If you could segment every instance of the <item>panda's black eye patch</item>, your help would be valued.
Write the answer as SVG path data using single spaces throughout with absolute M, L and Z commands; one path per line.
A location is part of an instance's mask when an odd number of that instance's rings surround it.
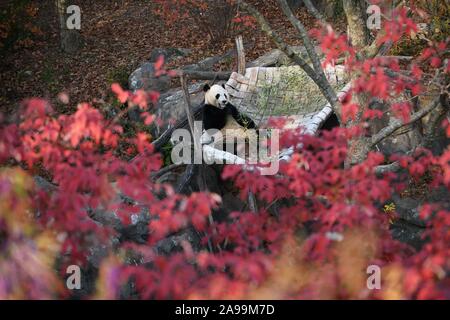
M 216 94 L 215 98 L 216 96 L 216 99 L 219 99 L 220 95 L 221 94 Z

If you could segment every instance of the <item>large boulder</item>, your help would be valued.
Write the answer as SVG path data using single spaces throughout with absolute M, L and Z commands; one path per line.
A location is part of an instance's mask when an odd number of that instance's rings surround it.
M 410 150 L 417 148 L 422 143 L 422 136 L 420 128 L 417 124 L 412 124 L 404 127 L 377 144 L 377 149 L 387 156 L 390 156 L 396 154 L 405 154 Z M 377 110 L 382 111 L 382 117 L 374 119 L 371 122 L 370 131 L 372 135 L 378 132 L 382 129 L 396 121 L 399 116 L 393 113 L 391 108 L 393 104 L 408 101 L 408 96 L 405 94 L 401 94 L 391 99 L 386 103 L 382 101 L 375 101 L 371 104 L 371 108 Z
M 179 120 L 183 119 L 186 114 L 185 109 L 184 92 L 179 88 L 171 89 L 161 95 L 157 105 L 151 112 L 159 119 L 153 124 L 151 132 L 153 136 L 158 137 L 166 130 L 175 124 Z M 199 105 L 203 102 L 204 98 L 202 87 L 203 87 L 203 83 L 195 83 L 188 86 L 188 90 L 190 94 L 191 105 L 195 107 Z M 131 120 L 136 122 L 143 121 L 140 117 L 140 110 L 137 108 L 133 108 L 128 113 Z
M 179 59 L 188 55 L 192 52 L 192 49 L 180 48 L 156 48 L 152 50 L 152 51 L 149 58 L 149 62 L 156 62 L 158 58 L 162 55 L 164 57 L 164 61 L 167 62 Z
M 129 76 L 128 84 L 131 91 L 135 91 L 140 89 L 147 90 L 154 90 L 163 93 L 170 89 L 171 82 L 169 76 L 155 76 L 155 69 L 154 64 L 160 56 L 163 56 L 165 63 L 181 58 L 190 54 L 191 50 L 182 48 L 154 48 L 151 53 L 148 61 L 144 63 Z
M 172 89 L 161 95 L 159 102 L 153 113 L 161 120 L 159 125 L 155 129 L 154 136 L 158 136 L 164 132 L 168 128 L 186 115 L 185 110 L 184 91 L 178 88 L 176 89 Z M 188 86 L 188 90 L 190 94 L 191 105 L 194 107 L 202 103 L 204 99 L 203 89 L 203 83 L 198 82 Z
M 395 205 L 398 218 L 394 220 L 393 224 L 391 226 L 391 231 L 393 238 L 404 243 L 406 243 L 418 250 L 422 247 L 425 241 L 422 237 L 423 233 L 426 229 L 426 222 L 419 218 L 419 211 L 421 204 L 421 200 L 410 198 L 402 198 L 398 196 L 394 196 L 393 199 Z
M 406 243 L 419 250 L 427 240 L 423 238 L 423 233 L 426 229 L 428 227 L 426 222 L 420 218 L 419 213 L 422 206 L 426 203 L 439 203 L 443 205 L 445 210 L 450 210 L 450 194 L 447 188 L 440 187 L 432 190 L 419 199 L 418 197 L 401 197 L 394 194 L 392 200 L 395 204 L 395 210 L 397 214 L 397 219 L 394 220 L 391 226 L 391 232 L 394 238 L 402 242 Z
M 246 66 L 247 68 L 252 67 L 276 67 L 286 65 L 293 65 L 292 61 L 279 49 L 273 49 L 265 54 L 250 62 Z M 292 46 L 291 49 L 298 54 L 305 60 L 309 60 L 306 50 L 303 46 Z
M 154 63 L 150 62 L 146 62 L 133 72 L 130 76 L 128 82 L 130 91 L 135 91 L 141 89 L 148 91 L 149 90 L 154 90 L 160 92 L 165 92 L 170 89 L 170 83 L 171 85 L 170 77 L 165 75 L 161 76 L 155 76 L 155 68 Z

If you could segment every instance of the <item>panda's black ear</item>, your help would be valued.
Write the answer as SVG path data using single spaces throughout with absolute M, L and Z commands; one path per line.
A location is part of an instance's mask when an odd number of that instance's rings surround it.
M 225 84 L 223 82 L 222 86 L 225 90 Z
M 210 89 L 210 88 L 209 84 L 205 84 L 203 88 L 203 91 L 206 92 Z

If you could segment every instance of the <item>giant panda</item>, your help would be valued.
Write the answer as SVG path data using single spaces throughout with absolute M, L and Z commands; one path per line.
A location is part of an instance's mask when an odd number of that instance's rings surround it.
M 202 121 L 204 130 L 206 131 L 214 129 L 220 132 L 223 139 L 217 139 L 217 134 L 211 135 L 206 132 L 202 137 L 202 143 L 212 143 L 214 147 L 227 151 L 226 142 L 234 141 L 234 139 L 241 139 L 247 143 L 252 140 L 256 143 L 258 136 L 255 123 L 251 118 L 244 114 L 239 112 L 235 106 L 230 101 L 229 94 L 223 85 L 211 85 L 205 84 L 203 90 L 205 94 L 205 101 L 203 111 L 203 117 Z M 241 147 L 234 144 L 233 149 L 239 152 Z

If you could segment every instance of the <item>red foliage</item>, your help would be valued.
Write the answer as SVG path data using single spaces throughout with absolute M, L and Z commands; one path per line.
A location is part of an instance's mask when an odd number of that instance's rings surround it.
M 92 249 L 103 246 L 110 255 L 101 265 L 96 297 L 118 298 L 122 286 L 132 280 L 138 298 L 364 298 L 448 298 L 450 259 L 450 213 L 442 203 L 428 203 L 421 208 L 421 216 L 429 224 L 424 235 L 429 241 L 418 252 L 393 239 L 389 229 L 393 217 L 385 208 L 394 192 L 400 192 L 408 179 L 419 180 L 426 174 L 429 181 L 428 190 L 450 187 L 450 150 L 438 157 L 426 150 L 418 150 L 414 155 L 392 157 L 404 168 L 408 168 L 407 173 L 376 175 L 374 168 L 387 160 L 382 154 L 371 152 L 364 161 L 351 167 L 345 166 L 348 137 L 366 132 L 362 128 L 345 129 L 339 128 L 316 137 L 300 134 L 298 130 L 282 132 L 279 143 L 284 147 L 297 146 L 291 161 L 281 163 L 278 175 L 264 176 L 240 166 L 225 166 L 222 179 L 231 179 L 244 200 L 250 190 L 264 204 L 258 212 L 233 212 L 227 221 L 211 223 L 208 218 L 221 201 L 218 195 L 207 192 L 178 195 L 171 185 L 156 183 L 149 177 L 162 166 L 161 155 L 154 152 L 149 135 L 140 131 L 133 139 L 124 137 L 122 128 L 115 119 L 107 121 L 99 111 L 88 104 L 80 104 L 77 111 L 70 115 L 55 115 L 47 102 L 40 99 L 25 100 L 21 120 L 10 125 L 1 116 L 0 139 L 0 174 L 0 249 L 7 248 L 0 255 L 0 283 L 0 298 L 30 298 L 64 297 L 68 295 L 51 269 L 57 256 L 59 271 L 63 274 L 67 264 L 85 264 Z M 399 70 L 398 62 L 391 59 L 375 58 L 360 62 L 345 38 L 328 29 L 324 33 L 316 32 L 326 57 L 325 63 L 331 63 L 345 54 L 349 69 L 359 75 L 353 90 L 384 100 L 405 89 L 420 91 L 418 84 L 424 74 L 420 65 L 412 65 L 410 77 L 389 77 L 385 70 Z M 127 243 L 111 244 L 116 231 L 93 220 L 99 212 L 114 212 L 123 225 L 129 225 L 142 208 L 147 208 L 150 214 L 148 242 L 144 245 Z M 182 252 L 159 256 L 152 247 L 163 238 L 190 226 L 203 236 L 202 243 L 211 250 L 195 251 L 188 242 L 181 242 Z M 158 99 L 158 93 L 141 91 L 131 93 L 114 84 L 111 88 L 120 102 L 144 109 Z M 403 10 L 387 27 L 386 40 L 398 41 L 399 37 L 416 29 Z M 369 291 L 366 286 L 366 267 L 375 263 L 388 272 L 381 291 Z M 37 187 L 30 177 L 37 169 L 45 172 L 53 183 L 48 191 Z M 350 94 L 342 100 L 344 122 L 354 118 L 360 107 L 352 102 Z M 436 47 L 430 46 L 420 58 L 434 67 L 442 66 Z M 125 161 L 116 150 L 122 142 L 131 145 L 130 153 L 141 154 L 133 161 Z M 399 103 L 392 108 L 406 122 L 411 112 L 409 105 Z M 32 261 L 31 268 L 38 279 L 29 279 L 30 270 L 20 266 L 21 253 Z M 363 114 L 363 120 L 381 116 L 375 109 Z M 146 111 L 141 115 L 148 126 L 155 118 Z M 43 243 L 56 245 L 52 253 L 41 249 Z M 162 75 L 163 59 L 154 64 Z M 138 256 L 139 263 L 130 262 L 129 256 Z M 120 195 L 134 200 L 126 203 L 120 200 Z M 396 280 L 401 285 L 392 289 Z M 437 44 L 440 49 L 448 44 Z

